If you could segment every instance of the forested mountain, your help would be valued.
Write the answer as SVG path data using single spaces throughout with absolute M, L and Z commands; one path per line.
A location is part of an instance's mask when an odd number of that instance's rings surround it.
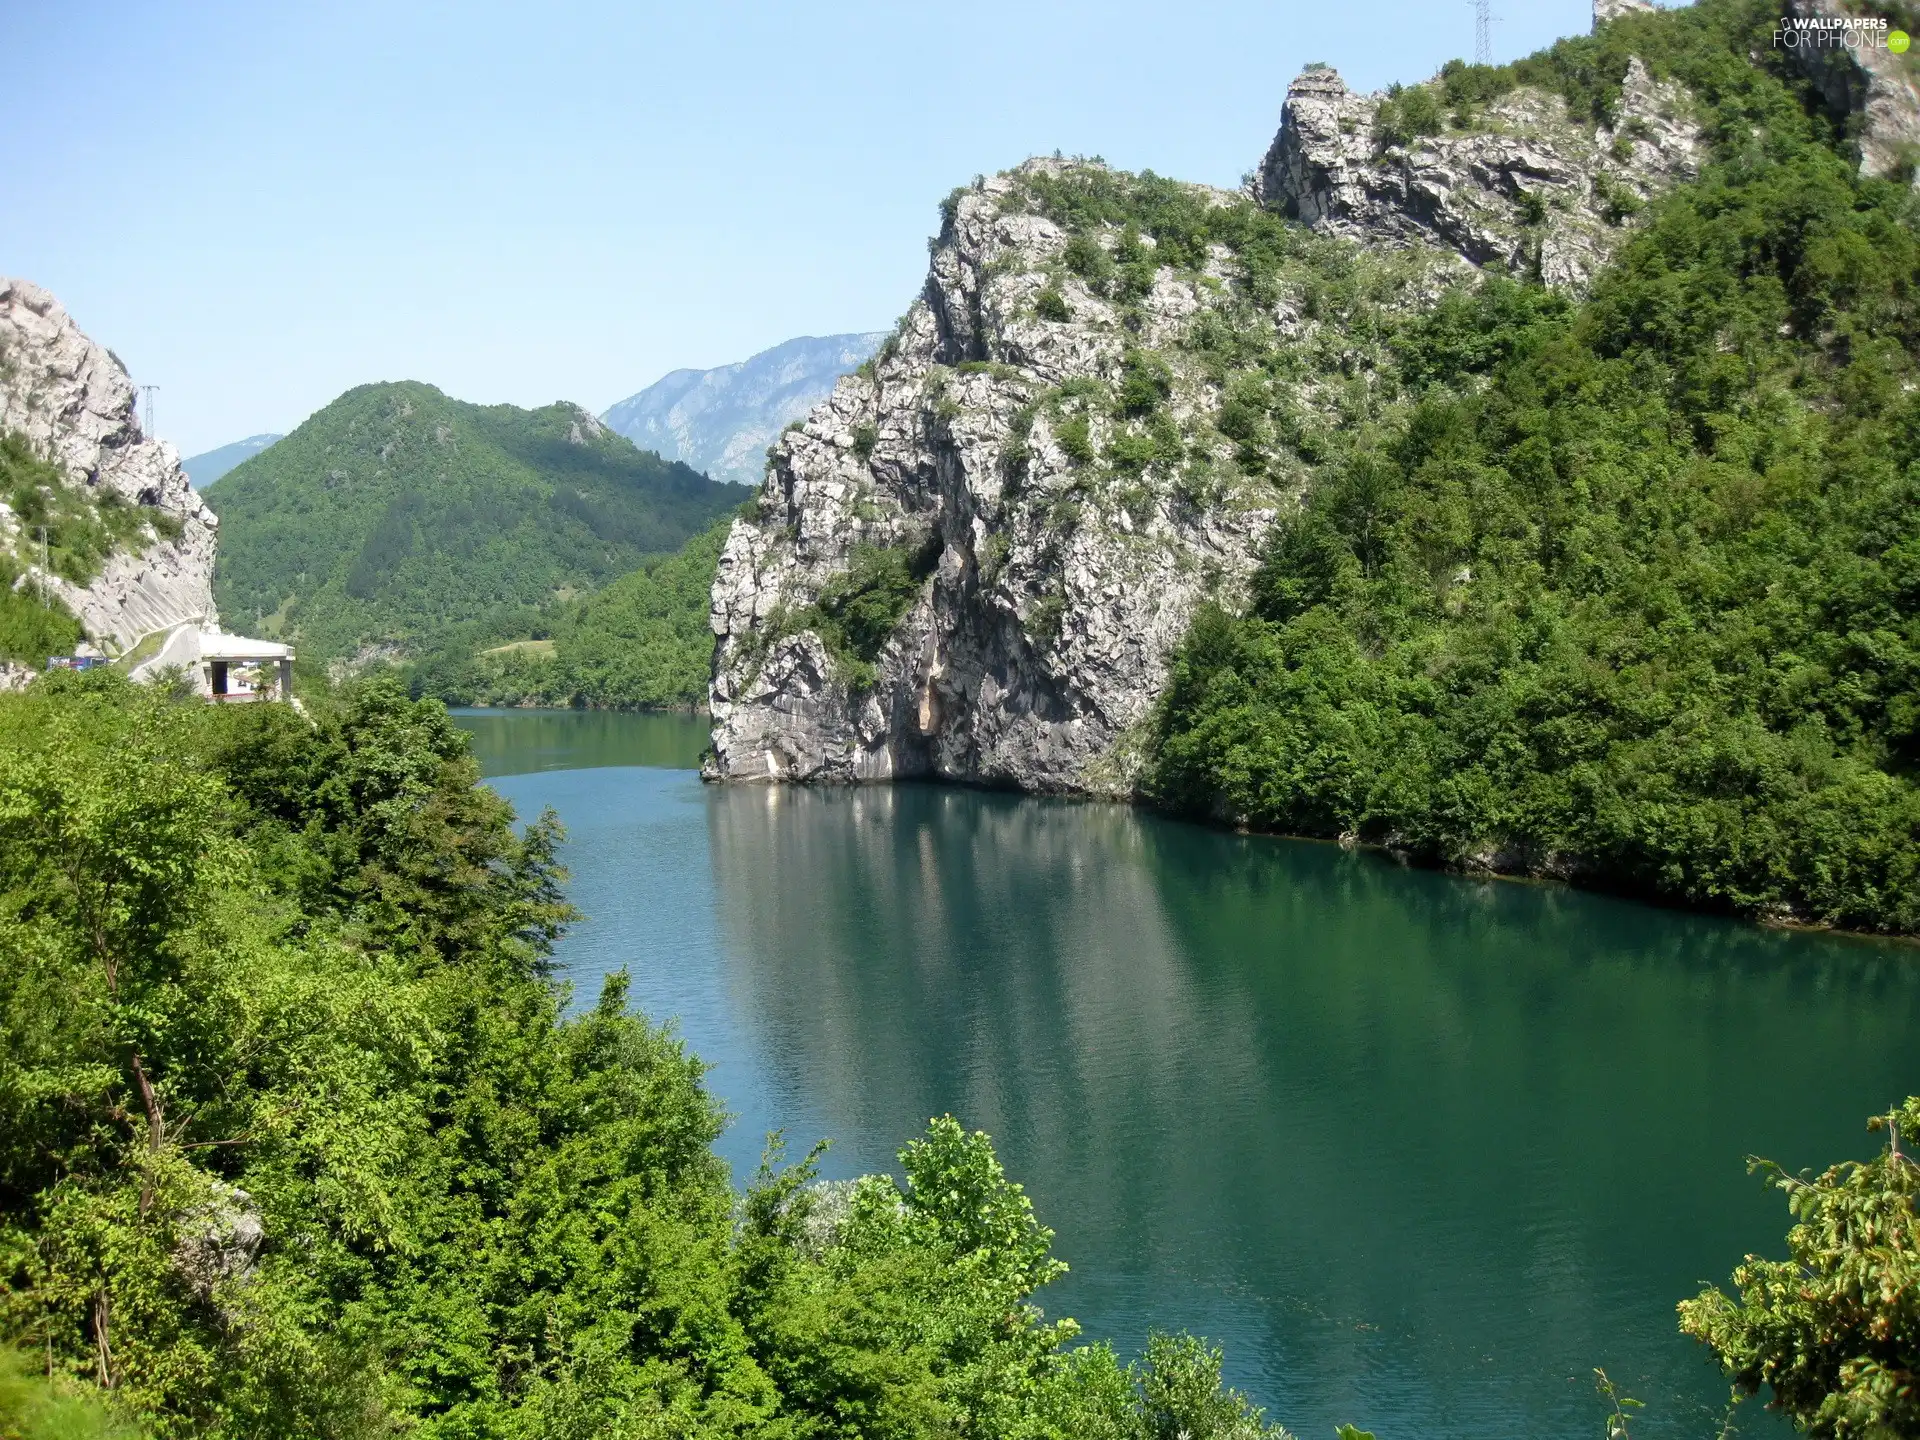
M 271 637 L 294 637 L 309 658 L 349 655 L 367 649 L 402 655 L 424 652 L 451 630 L 597 586 L 636 567 L 647 557 L 674 552 L 737 500 L 737 492 L 638 448 L 577 407 L 559 403 L 537 410 L 464 404 L 425 384 L 402 382 L 359 387 L 338 398 L 282 440 L 222 478 L 213 498 L 222 523 L 216 595 L 229 624 Z
M 1236 824 L 1378 844 L 1427 863 L 1570 878 L 1743 914 L 1906 933 L 1920 928 L 1920 248 L 1911 154 L 1889 141 L 1920 126 L 1909 60 L 1881 52 L 1848 84 L 1814 83 L 1806 54 L 1773 44 L 1774 0 L 1703 0 L 1685 9 L 1598 5 L 1596 30 L 1506 67 L 1450 64 L 1429 83 L 1361 96 L 1319 64 L 1298 77 L 1250 197 L 1055 157 L 973 183 L 949 196 L 923 294 L 873 362 L 778 442 L 755 515 L 731 536 L 717 567 L 714 770 L 725 777 L 854 780 L 925 776 L 1049 791 L 1134 795 Z
M 800 419 L 831 391 L 836 380 L 867 360 L 885 337 L 884 332 L 793 338 L 740 362 L 708 370 L 679 369 L 607 410 L 601 419 L 643 447 L 684 462 L 717 479 L 749 486 L 760 482 L 767 447 L 788 423 Z
M 535 616 L 513 616 L 517 622 L 454 633 L 437 651 L 413 665 L 410 679 L 415 692 L 456 704 L 529 704 L 607 708 L 692 708 L 705 701 L 713 647 L 708 606 L 716 560 L 731 522 L 730 515 L 671 556 L 651 562 L 595 591 Z
M 183 459 L 182 464 L 196 489 L 204 489 L 246 460 L 268 448 L 283 437 L 272 433 L 262 433 Z

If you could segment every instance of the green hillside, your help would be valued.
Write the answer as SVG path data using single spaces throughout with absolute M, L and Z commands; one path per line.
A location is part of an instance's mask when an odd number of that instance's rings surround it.
M 1791 73 L 1755 66 L 1773 10 L 1753 0 L 1706 0 L 1692 8 L 1631 17 L 1525 64 L 1577 98 L 1593 78 L 1624 74 L 1630 50 L 1698 95 L 1714 149 L 1699 178 L 1663 200 L 1581 305 L 1498 276 L 1385 336 L 1393 357 L 1372 411 L 1326 443 L 1302 506 L 1278 526 L 1246 614 L 1203 613 L 1183 649 L 1151 739 L 1148 787 L 1166 805 L 1266 829 L 1359 837 L 1432 862 L 1555 873 L 1702 906 L 1872 930 L 1920 930 L 1920 223 L 1907 184 L 1857 178 L 1844 142 Z M 1283 352 L 1222 353 L 1243 465 L 1258 468 L 1290 453 Z M 1447 92 L 1495 94 L 1520 72 L 1463 66 L 1443 79 Z M 1168 229 L 1168 217 L 1142 209 L 1141 230 Z M 1349 326 L 1375 323 L 1356 302 Z
M 647 565 L 528 624 L 457 635 L 413 668 L 413 690 L 456 704 L 522 704 L 640 709 L 696 706 L 705 699 L 713 646 L 708 601 L 719 553 L 731 523 L 730 516 L 688 542 L 680 552 Z
M 361 386 L 338 398 L 277 444 L 223 476 L 214 502 L 222 527 L 215 595 L 234 626 L 276 637 L 294 637 L 313 659 L 345 655 L 371 643 L 414 655 L 434 648 L 448 632 L 598 586 L 656 555 L 674 552 L 739 499 L 738 491 L 632 445 L 576 407 L 561 402 L 538 410 L 465 404 L 419 382 Z

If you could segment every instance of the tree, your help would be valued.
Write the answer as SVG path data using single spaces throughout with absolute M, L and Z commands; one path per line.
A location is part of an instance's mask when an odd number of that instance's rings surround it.
M 1920 1136 L 1920 1098 L 1909 1098 L 1902 1106 L 1869 1122 L 1871 1129 L 1888 1131 L 1889 1142 L 1876 1160 L 1838 1164 L 1815 1176 L 1790 1176 L 1770 1161 L 1754 1159 L 1750 1165 L 1784 1193 L 1796 1222 L 1786 1235 L 1790 1259 L 1778 1262 L 1749 1255 L 1733 1273 L 1734 1296 L 1712 1286 L 1679 1306 L 1682 1330 L 1712 1347 L 1738 1387 L 1750 1394 L 1771 1386 L 1774 1405 L 1809 1433 L 1821 1437 L 1870 1437 L 1920 1434 L 1920 1233 L 1916 1232 L 1915 1196 L 1920 1193 L 1920 1165 L 1901 1148 L 1901 1135 Z

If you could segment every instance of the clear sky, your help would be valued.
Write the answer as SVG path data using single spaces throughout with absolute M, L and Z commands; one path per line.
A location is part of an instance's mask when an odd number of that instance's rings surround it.
M 1473 46 L 1473 8 L 1464 0 L 966 0 L 940 5 L 839 0 L 430 4 L 358 0 L 282 5 L 250 0 L 0 0 L 0 272 L 43 284 L 142 381 L 159 385 L 156 430 L 190 454 L 260 431 L 285 431 L 347 387 L 369 381 L 418 378 L 467 400 L 535 405 L 566 397 L 598 411 L 676 367 L 726 364 L 793 335 L 887 328 L 918 291 L 938 199 L 956 184 L 1053 149 L 1227 186 L 1256 164 L 1275 130 L 1287 82 L 1307 60 L 1328 61 L 1361 89 L 1421 78 Z M 1590 0 L 1496 0 L 1495 58 L 1507 59 L 1589 26 Z

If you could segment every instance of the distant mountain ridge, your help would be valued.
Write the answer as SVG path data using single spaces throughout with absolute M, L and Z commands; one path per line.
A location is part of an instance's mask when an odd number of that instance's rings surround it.
M 309 658 L 416 655 L 432 649 L 451 630 L 531 610 L 602 585 L 653 557 L 673 553 L 740 500 L 739 492 L 638 448 L 578 406 L 560 402 L 537 410 L 463 403 L 424 383 L 401 382 L 364 385 L 344 394 L 223 479 L 212 496 L 221 521 L 215 593 L 236 627 L 296 640 Z
M 194 488 L 205 489 L 241 463 L 269 447 L 284 437 L 274 433 L 262 433 L 246 438 L 185 459 L 181 462 Z
M 766 449 L 789 423 L 802 418 L 832 391 L 835 381 L 871 357 L 885 338 L 886 331 L 794 338 L 737 363 L 708 370 L 680 369 L 608 409 L 601 417 L 606 424 L 638 445 L 702 471 L 715 480 L 753 486 L 761 480 Z

